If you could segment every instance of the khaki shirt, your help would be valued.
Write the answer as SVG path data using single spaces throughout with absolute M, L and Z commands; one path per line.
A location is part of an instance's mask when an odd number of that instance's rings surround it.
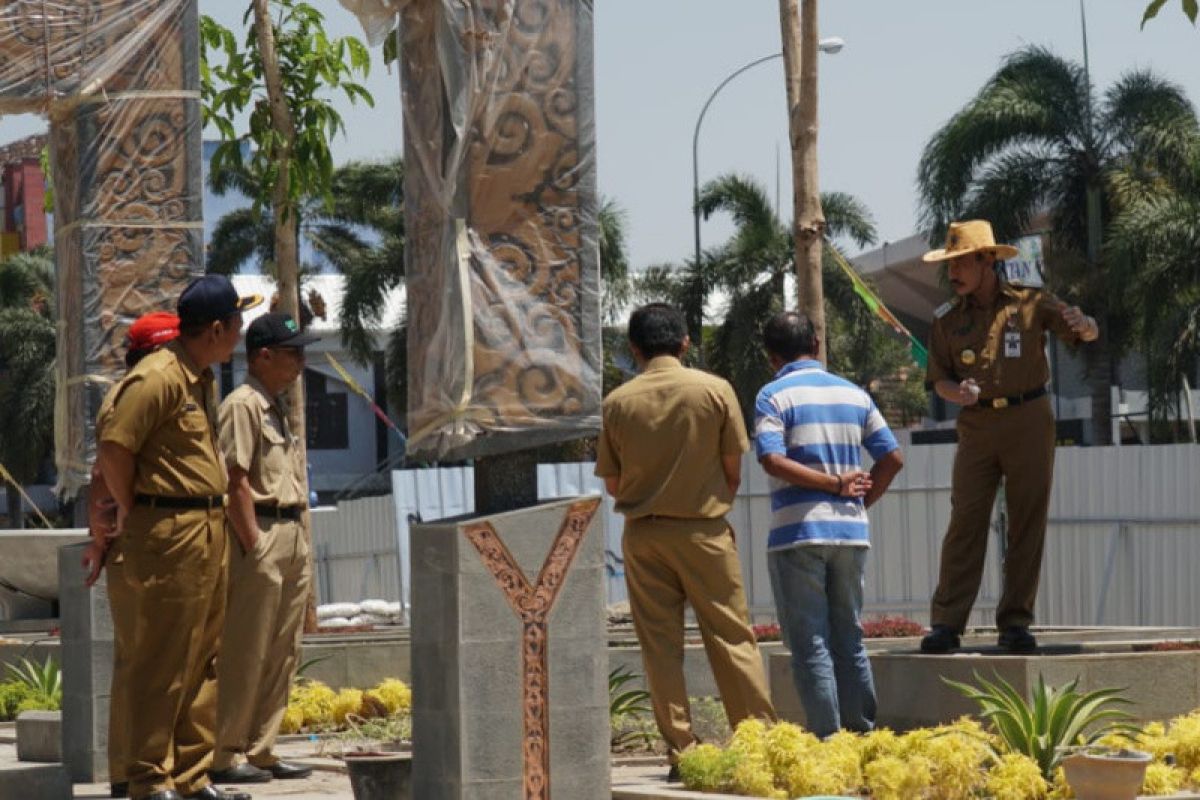
M 1018 396 L 1045 386 L 1051 376 L 1045 353 L 1046 332 L 1051 331 L 1066 343 L 1076 343 L 1080 338 L 1062 317 L 1059 298 L 1043 290 L 1002 283 L 993 302 L 989 307 L 980 306 L 973 296 L 958 298 L 947 311 L 935 319 L 931 333 L 926 381 L 930 387 L 940 380 L 962 381 L 973 378 L 979 386 L 981 398 Z M 1020 337 L 1019 355 L 1007 355 L 1006 337 L 1010 332 Z
M 118 384 L 107 414 L 102 406 L 100 441 L 121 445 L 135 454 L 134 492 L 149 495 L 188 497 L 225 495 L 227 487 L 227 474 L 216 443 L 213 394 L 214 378 L 211 370 L 197 368 L 176 341 L 142 359 Z
M 740 407 L 732 387 L 725 380 L 699 370 L 684 368 L 675 357 L 661 356 L 650 360 L 641 374 L 609 394 L 602 406 L 603 427 L 599 439 L 595 474 L 602 477 L 619 477 L 615 508 L 630 519 L 653 515 L 690 519 L 714 519 L 723 517 L 731 508 L 734 497 L 726 482 L 721 456 L 739 454 L 748 450 L 748 440 Z
M 219 438 L 221 448 L 230 467 L 236 466 L 247 473 L 253 502 L 285 506 L 307 505 L 306 475 L 296 438 L 287 427 L 285 410 L 278 398 L 272 398 L 262 384 L 251 375 L 221 403 L 219 414 Z

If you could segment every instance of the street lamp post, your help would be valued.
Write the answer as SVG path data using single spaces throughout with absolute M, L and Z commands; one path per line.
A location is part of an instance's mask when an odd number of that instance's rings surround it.
M 708 108 L 726 85 L 745 72 L 763 63 L 784 57 L 781 51 L 754 60 L 733 71 L 718 84 L 708 97 L 699 114 L 694 128 L 693 141 L 693 206 L 694 228 L 694 263 L 698 266 L 701 259 L 701 214 L 699 206 L 699 183 L 698 144 L 700 129 Z M 822 53 L 837 54 L 845 45 L 845 41 L 836 36 L 820 40 L 818 48 Z M 694 342 L 699 345 L 700 330 L 688 330 Z

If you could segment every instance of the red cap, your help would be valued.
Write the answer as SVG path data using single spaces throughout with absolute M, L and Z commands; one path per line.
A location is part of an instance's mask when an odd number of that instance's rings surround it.
M 139 317 L 128 329 L 129 350 L 148 350 L 156 348 L 176 338 L 179 334 L 180 319 L 175 315 L 167 312 L 152 312 Z

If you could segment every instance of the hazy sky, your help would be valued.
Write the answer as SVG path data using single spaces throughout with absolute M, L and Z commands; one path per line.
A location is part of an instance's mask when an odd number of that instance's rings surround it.
M 913 233 L 916 213 L 915 172 L 921 149 L 934 130 L 967 101 L 996 69 L 1002 55 L 1027 44 L 1046 45 L 1067 58 L 1082 58 L 1078 0 L 825 0 L 821 8 L 821 34 L 847 40 L 841 54 L 821 57 L 821 188 L 855 193 L 874 212 L 883 240 L 897 240 Z M 602 193 L 617 200 L 627 212 L 631 256 L 635 267 L 681 259 L 691 254 L 692 132 L 703 101 L 724 77 L 748 61 L 780 50 L 778 0 L 595 0 L 595 37 L 599 185 Z M 781 59 L 755 67 L 727 86 L 710 108 L 700 135 L 700 181 L 734 170 L 762 181 L 774 198 L 778 159 L 785 218 L 790 218 L 790 168 Z M 1182 85 L 1194 102 L 1200 101 L 1200 32 L 1188 23 L 1173 0 L 1144 31 L 1138 31 L 1143 0 L 1087 0 L 1092 81 L 1102 90 L 1128 68 L 1149 67 Z M 377 65 L 368 82 L 377 107 L 344 108 L 349 135 L 334 143 L 335 160 L 382 157 L 401 150 L 398 78 Z M 330 35 L 361 34 L 356 20 L 334 0 L 315 0 L 326 11 Z M 241 0 L 200 0 L 201 10 L 231 26 L 240 24 Z M 25 116 L 0 120 L 0 144 L 45 126 Z M 730 232 L 728 220 L 713 219 L 702 227 L 705 246 L 716 244 Z

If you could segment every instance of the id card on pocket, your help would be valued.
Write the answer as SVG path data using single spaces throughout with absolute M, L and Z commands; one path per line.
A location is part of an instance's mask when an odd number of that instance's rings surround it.
M 1019 358 L 1021 355 L 1021 335 L 1019 331 L 1010 330 L 1005 332 L 1004 337 L 1004 353 L 1006 358 Z

